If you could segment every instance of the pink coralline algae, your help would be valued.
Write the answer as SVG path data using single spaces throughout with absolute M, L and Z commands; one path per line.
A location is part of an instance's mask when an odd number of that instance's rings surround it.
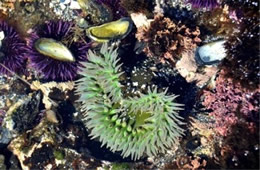
M 231 79 L 225 79 L 222 72 L 216 80 L 216 87 L 213 91 L 205 90 L 204 93 L 205 98 L 203 104 L 207 109 L 211 110 L 213 111 L 209 114 L 214 117 L 215 121 L 216 121 L 214 125 L 218 133 L 223 136 L 227 136 L 230 132 L 230 126 L 234 125 L 240 121 L 246 121 L 249 127 L 253 123 L 258 121 L 259 115 L 259 111 L 260 89 L 253 91 L 254 92 L 242 88 L 240 84 L 234 84 Z

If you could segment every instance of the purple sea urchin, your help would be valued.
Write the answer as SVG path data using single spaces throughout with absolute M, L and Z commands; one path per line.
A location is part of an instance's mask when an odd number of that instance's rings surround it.
M 76 41 L 69 37 L 73 37 L 73 29 L 70 29 L 75 25 L 71 22 L 59 20 L 60 21 L 50 21 L 46 23 L 39 27 L 31 33 L 29 43 L 27 50 L 27 53 L 29 57 L 31 62 L 31 66 L 33 67 L 42 73 L 45 79 L 62 81 L 73 80 L 77 75 L 78 67 L 82 61 L 86 61 L 86 53 L 90 45 L 91 44 L 83 42 L 82 40 Z M 49 39 L 59 43 L 67 47 L 75 59 L 74 62 L 67 61 L 63 61 L 49 57 L 38 51 L 35 46 L 38 39 L 39 41 L 42 38 Z M 49 46 L 45 48 L 50 48 Z M 46 43 L 49 44 L 51 43 Z
M 0 63 L 12 71 L 17 72 L 24 72 L 25 68 L 26 60 L 24 56 L 24 50 L 26 49 L 26 45 L 25 41 L 23 41 L 13 27 L 9 26 L 5 21 L 0 21 L 0 32 L 3 36 L 0 44 Z M 0 73 L 6 74 L 10 74 L 7 69 L 0 65 Z
M 218 0 L 188 0 L 187 2 L 192 4 L 192 7 L 195 8 L 202 8 L 211 9 L 216 8 L 219 4 L 218 5 Z

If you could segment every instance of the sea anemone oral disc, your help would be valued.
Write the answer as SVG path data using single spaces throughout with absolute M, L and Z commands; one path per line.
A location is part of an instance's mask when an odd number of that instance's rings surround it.
M 109 40 L 116 39 L 121 39 L 127 36 L 131 30 L 132 28 L 132 22 L 130 18 L 121 18 L 121 19 L 98 26 L 92 27 L 86 30 L 88 36 L 93 40 L 99 42 L 108 42 Z
M 37 40 L 34 45 L 35 49 L 40 53 L 46 56 L 53 58 L 53 59 L 68 62 L 74 62 L 75 60 L 75 59 L 72 54 L 66 46 L 62 44 L 62 43 L 50 38 L 41 38 Z

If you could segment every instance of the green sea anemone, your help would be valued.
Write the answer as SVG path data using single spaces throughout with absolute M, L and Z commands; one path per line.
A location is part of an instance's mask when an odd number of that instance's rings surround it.
M 174 102 L 176 95 L 166 95 L 166 91 L 162 92 L 158 92 L 156 88 L 152 90 L 150 88 L 147 94 L 141 94 L 138 96 L 131 98 L 124 98 L 121 90 L 120 77 L 123 73 L 119 71 L 121 66 L 117 57 L 117 50 L 112 48 L 109 50 L 107 44 L 104 44 L 101 49 L 99 55 L 89 50 L 88 62 L 82 63 L 84 67 L 81 69 L 80 73 L 83 77 L 77 81 L 77 92 L 80 96 L 79 102 L 81 102 L 85 125 L 90 131 L 90 135 L 93 139 L 97 138 L 102 144 L 107 146 L 112 152 L 121 151 L 121 156 L 126 157 L 131 156 L 131 159 L 135 160 L 144 155 L 150 156 L 155 155 L 159 152 L 164 152 L 173 145 L 178 145 L 179 141 L 178 139 L 184 134 L 184 130 L 179 125 L 183 124 L 181 121 L 182 117 L 179 116 L 177 111 L 180 110 L 183 105 Z

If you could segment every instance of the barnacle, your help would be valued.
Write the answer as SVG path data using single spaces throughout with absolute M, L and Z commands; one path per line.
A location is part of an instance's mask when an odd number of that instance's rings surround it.
M 93 139 L 98 138 L 102 145 L 106 145 L 112 152 L 121 151 L 123 157 L 131 156 L 131 158 L 135 160 L 144 155 L 148 155 L 149 156 L 157 154 L 159 152 L 165 152 L 168 147 L 178 144 L 178 138 L 182 136 L 184 131 L 180 126 L 182 123 L 181 118 L 176 111 L 181 110 L 182 105 L 174 102 L 176 95 L 166 95 L 166 91 L 159 93 L 156 88 L 152 90 L 150 88 L 147 94 L 141 94 L 132 98 L 124 98 L 121 90 L 120 77 L 123 73 L 119 71 L 121 66 L 117 57 L 117 51 L 112 48 L 109 51 L 106 43 L 101 49 L 100 52 L 102 56 L 99 56 L 91 51 L 89 51 L 88 58 L 88 62 L 82 63 L 84 67 L 79 73 L 84 77 L 77 81 L 77 92 L 80 96 L 79 102 L 82 102 L 82 108 L 85 126 L 90 130 L 90 135 Z

